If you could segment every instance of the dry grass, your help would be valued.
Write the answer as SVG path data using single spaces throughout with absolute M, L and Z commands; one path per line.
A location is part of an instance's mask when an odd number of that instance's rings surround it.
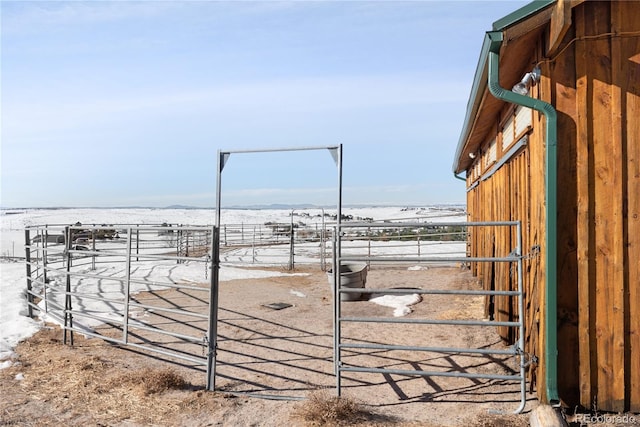
M 176 372 L 170 369 L 160 369 L 144 368 L 144 369 L 118 377 L 113 378 L 110 382 L 113 388 L 124 387 L 137 391 L 140 395 L 145 396 L 162 393 L 171 390 L 178 390 L 183 389 L 189 386 L 188 382 Z
M 517 415 L 512 414 L 494 415 L 488 415 L 481 415 L 468 427 L 492 427 L 496 426 L 507 427 L 526 427 L 530 425 L 527 419 Z
M 74 347 L 61 345 L 60 330 L 44 330 L 19 346 L 20 364 L 0 372 L 3 380 L 1 394 L 6 395 L 12 391 L 11 383 L 18 385 L 11 400 L 7 398 L 0 414 L 0 425 L 20 424 L 19 419 L 25 415 L 20 407 L 27 401 L 35 407 L 31 410 L 58 415 L 50 421 L 45 418 L 37 421 L 33 425 L 63 424 L 76 425 L 109 425 L 121 422 L 138 423 L 142 425 L 161 424 L 181 410 L 197 408 L 215 410 L 218 406 L 219 397 L 214 393 L 184 391 L 193 387 L 175 370 L 161 366 L 147 367 L 108 360 L 92 353 L 92 348 L 108 346 L 98 340 L 87 341 L 77 336 L 78 345 Z M 24 379 L 17 383 L 12 378 L 19 373 L 23 373 Z
M 370 414 L 364 411 L 361 405 L 352 398 L 333 396 L 326 391 L 322 390 L 310 394 L 309 398 L 298 408 L 295 415 L 311 426 L 324 426 L 353 425 L 365 421 L 370 418 Z

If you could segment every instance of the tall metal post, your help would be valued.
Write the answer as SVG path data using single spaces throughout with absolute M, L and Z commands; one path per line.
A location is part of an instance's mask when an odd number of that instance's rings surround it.
M 216 390 L 215 389 L 217 338 L 218 309 L 219 301 L 219 267 L 220 269 L 219 254 L 220 230 L 216 225 L 212 230 L 212 237 L 211 250 L 212 256 L 210 280 L 209 307 L 209 318 L 208 333 L 206 341 L 207 347 L 207 390 L 212 391 Z
M 338 190 L 337 203 L 336 228 L 334 234 L 333 274 L 334 300 L 334 366 L 336 377 L 336 392 L 337 396 L 341 396 L 341 374 L 340 370 L 341 364 L 340 353 L 341 331 L 340 319 L 341 315 L 341 298 L 339 290 L 340 286 L 341 252 L 341 243 L 342 231 L 341 227 L 342 217 L 342 144 L 332 150 L 332 154 L 336 163 L 337 169 Z
M 216 199 L 216 205 L 215 224 L 212 233 L 212 241 L 211 250 L 212 254 L 210 290 L 209 297 L 209 320 L 207 340 L 207 390 L 211 391 L 215 390 L 217 351 L 217 330 L 219 303 L 219 279 L 220 257 L 219 249 L 220 243 L 221 201 L 221 181 L 222 171 L 227 160 L 230 154 L 219 150 L 217 162 Z

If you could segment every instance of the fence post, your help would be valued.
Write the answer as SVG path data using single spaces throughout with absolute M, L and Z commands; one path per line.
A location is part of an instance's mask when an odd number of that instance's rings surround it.
M 184 256 L 187 257 L 189 256 L 189 239 L 190 231 L 185 231 L 185 252 Z M 184 262 L 183 260 L 182 262 Z
M 92 265 L 91 270 L 95 270 L 96 269 L 95 264 L 95 260 L 96 256 L 95 254 L 96 248 L 95 229 L 93 229 L 92 232 L 92 253 L 93 251 L 92 258 Z
M 33 311 L 32 307 L 33 301 L 32 288 L 31 265 L 31 249 L 30 230 L 25 228 L 25 260 L 26 266 L 27 288 L 28 316 L 33 319 Z
M 252 263 L 256 264 L 256 228 L 254 225 L 253 229 L 252 248 Z
M 369 238 L 367 239 L 368 245 L 368 255 L 369 261 L 367 261 L 367 265 L 370 265 L 371 251 L 372 237 L 373 237 L 371 233 L 371 227 L 368 227 L 367 229 L 367 233 Z
M 65 253 L 67 262 L 66 271 L 65 301 L 64 320 L 64 328 L 63 343 L 66 344 L 68 331 L 70 336 L 70 344 L 73 345 L 74 341 L 73 331 L 67 328 L 73 328 L 73 317 L 71 312 L 72 308 L 71 291 L 71 281 L 70 270 L 72 265 L 71 242 L 72 233 L 71 232 L 71 227 L 67 226 L 65 228 Z
M 131 239 L 132 230 L 133 229 L 129 228 L 127 234 L 126 258 L 125 263 L 125 282 L 124 297 L 123 330 L 123 340 L 126 345 L 128 342 L 128 327 L 129 305 L 130 286 L 131 272 L 132 244 Z
M 290 236 L 290 249 L 289 266 L 289 270 L 293 270 L 294 268 L 294 233 L 293 224 L 291 225 Z
M 40 244 L 42 245 L 42 274 L 44 284 L 45 282 L 45 287 L 48 282 L 47 274 L 48 254 L 48 226 L 45 226 L 45 238 L 43 243 L 41 240 Z
M 319 234 L 320 240 L 320 263 L 321 271 L 326 271 L 325 249 L 325 245 L 324 240 L 325 239 L 324 232 L 324 227 L 322 227 Z M 316 232 L 318 227 L 316 223 Z
M 220 257 L 219 249 L 220 247 L 220 229 L 215 226 L 212 228 L 211 251 L 211 267 L 209 297 L 209 322 L 207 334 L 205 337 L 207 348 L 207 391 L 215 391 L 216 363 L 217 339 L 218 311 L 218 299 L 219 279 Z
M 181 254 L 182 233 L 182 230 L 178 227 L 175 232 L 176 238 L 175 242 L 176 246 L 176 257 L 179 257 Z M 176 264 L 180 264 L 180 260 L 178 259 L 177 258 L 176 263 Z

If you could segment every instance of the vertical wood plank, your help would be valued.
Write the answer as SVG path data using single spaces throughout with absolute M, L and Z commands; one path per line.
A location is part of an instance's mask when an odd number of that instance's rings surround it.
M 623 267 L 624 259 L 621 236 L 623 236 L 621 163 L 622 151 L 620 112 L 620 89 L 613 83 L 619 76 L 618 67 L 612 67 L 613 56 L 620 53 L 613 51 L 611 40 L 593 40 L 589 46 L 590 78 L 593 89 L 592 97 L 593 123 L 594 178 L 595 212 L 596 300 L 597 319 L 596 328 L 598 359 L 598 407 L 610 411 L 620 412 L 624 410 L 624 340 Z M 592 30 L 597 34 L 608 33 L 611 16 L 610 3 L 590 3 Z
M 629 410 L 635 413 L 640 412 L 640 356 L 640 304 L 640 239 L 640 128 L 632 117 L 640 117 L 640 52 L 636 49 L 636 56 L 639 62 L 632 65 L 635 69 L 629 81 L 634 81 L 635 87 L 627 93 L 627 143 L 628 173 L 627 193 L 628 215 L 627 235 L 628 281 L 628 335 L 629 343 L 628 348 L 629 370 L 628 374 L 629 400 Z
M 512 178 L 512 163 L 510 162 L 503 166 L 503 188 L 504 198 L 502 207 L 503 211 L 502 218 L 507 221 L 512 220 L 510 209 L 512 201 L 511 193 L 510 189 L 514 178 Z M 512 240 L 513 227 L 502 227 L 503 241 L 503 253 L 507 256 L 515 246 Z M 503 275 L 505 282 L 505 286 L 507 290 L 514 290 L 515 276 L 511 274 L 511 270 L 516 265 L 503 263 Z M 516 321 L 516 312 L 514 303 L 515 299 L 511 296 L 505 298 L 507 317 L 512 321 Z M 510 344 L 515 342 L 515 328 L 511 327 L 507 329 L 507 340 Z
M 524 298 L 525 314 L 525 352 L 531 355 L 538 356 L 537 347 L 537 320 L 538 310 L 535 283 L 535 267 L 536 258 L 533 256 L 532 247 L 533 238 L 531 234 L 530 201 L 530 177 L 529 154 L 529 146 L 527 146 L 521 155 L 522 161 L 521 175 L 524 183 L 523 187 L 524 191 L 520 206 L 523 223 L 523 231 L 524 253 L 530 256 L 524 261 L 524 287 L 525 293 Z M 536 365 L 532 364 L 529 369 L 528 374 L 528 379 L 531 391 L 538 384 L 535 377 Z
M 536 291 L 531 297 L 536 299 L 537 313 L 537 345 L 536 354 L 540 357 L 536 375 L 537 381 L 537 392 L 539 399 L 546 401 L 546 361 L 544 357 L 544 352 L 546 341 L 543 333 L 545 326 L 545 319 L 542 309 L 545 305 L 545 290 L 546 286 L 544 273 L 545 269 L 545 208 L 546 204 L 545 197 L 545 143 L 544 139 L 545 131 L 545 122 L 540 113 L 534 112 L 533 129 L 529 146 L 530 174 L 530 197 L 532 245 L 537 245 L 541 250 L 534 264 L 535 269 L 529 273 L 534 275 L 534 287 Z
M 554 105 L 558 114 L 558 199 L 557 203 L 558 213 L 557 257 L 558 269 L 558 340 L 561 344 L 558 349 L 558 382 L 559 392 L 564 404 L 573 407 L 580 403 L 580 376 L 578 350 L 580 346 L 580 336 L 578 332 L 578 288 L 576 255 L 577 229 L 577 190 L 576 177 L 578 172 L 576 165 L 577 115 L 576 111 L 575 62 L 573 49 L 566 49 L 560 59 L 544 67 L 543 73 L 551 76 L 549 85 L 540 85 L 545 92 L 541 97 Z M 563 41 L 566 46 L 574 37 L 574 30 L 570 29 Z
M 625 381 L 627 409 L 633 412 L 640 412 L 640 339 L 640 170 L 640 127 L 637 122 L 640 115 L 640 39 L 636 38 L 621 38 L 616 43 L 620 53 L 621 94 L 622 125 L 624 140 L 625 169 L 623 177 L 625 187 L 626 207 L 624 241 L 626 248 L 625 267 L 625 335 L 627 339 L 625 350 Z M 640 9 L 631 2 L 622 2 L 612 5 L 615 17 L 613 30 L 631 32 L 640 30 Z
M 566 32 L 570 29 L 571 23 L 571 7 L 568 2 L 561 0 L 554 5 L 550 22 L 549 47 L 548 56 L 554 55 L 560 46 Z
M 611 108 L 612 134 L 611 140 L 618 147 L 616 151 L 619 157 L 613 160 L 614 174 L 620 180 L 616 188 L 614 211 L 609 211 L 615 214 L 616 230 L 620 233 L 613 238 L 616 255 L 612 260 L 615 266 L 614 274 L 620 286 L 613 286 L 612 293 L 611 309 L 613 317 L 613 359 L 614 383 L 612 400 L 614 405 L 611 410 L 620 412 L 624 411 L 626 406 L 626 386 L 631 386 L 627 380 L 626 350 L 628 326 L 625 319 L 627 314 L 625 310 L 628 296 L 628 281 L 625 272 L 628 267 L 628 261 L 626 253 L 625 231 L 627 227 L 625 207 L 625 196 L 627 163 L 627 148 L 624 143 L 627 134 L 623 128 L 623 114 L 627 88 L 623 56 L 623 40 L 617 36 L 610 40 L 612 69 L 611 74 L 612 98 Z M 611 18 L 610 31 L 616 32 L 625 29 L 625 7 L 619 2 L 610 2 Z
M 595 351 L 596 338 L 594 328 L 595 320 L 592 314 L 595 309 L 594 276 L 595 264 L 591 257 L 593 251 L 591 247 L 593 240 L 592 199 L 592 177 L 593 171 L 590 132 L 590 124 L 593 119 L 592 111 L 589 107 L 590 87 L 588 83 L 587 42 L 579 41 L 575 44 L 576 78 L 577 141 L 576 148 L 577 235 L 577 254 L 578 308 L 578 329 L 580 338 L 579 357 L 580 403 L 585 407 L 590 408 L 594 397 L 594 391 L 597 386 L 597 355 Z M 586 6 L 584 4 L 574 9 L 576 15 L 575 24 L 576 37 L 582 37 L 587 33 Z
M 506 169 L 504 166 L 494 177 L 495 185 L 496 215 L 495 220 L 503 220 L 505 215 L 506 196 L 508 187 L 506 185 Z M 495 263 L 496 275 L 496 289 L 501 290 L 508 290 L 508 271 L 509 265 L 505 263 Z M 509 253 L 506 249 L 506 235 L 504 227 L 495 227 L 495 234 L 497 238 L 496 247 L 496 256 L 505 256 Z M 510 316 L 508 298 L 501 296 L 496 298 L 498 311 L 498 321 L 510 321 Z M 509 342 L 509 332 L 510 328 L 503 326 L 498 327 L 499 334 L 504 341 Z

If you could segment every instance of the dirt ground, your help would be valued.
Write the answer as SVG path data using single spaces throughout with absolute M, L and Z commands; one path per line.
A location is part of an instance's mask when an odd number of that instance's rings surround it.
M 497 380 L 440 376 L 408 376 L 396 374 L 344 371 L 341 375 L 342 400 L 355 403 L 357 408 L 342 418 L 328 416 L 318 402 L 330 400 L 335 393 L 332 296 L 325 272 L 315 270 L 297 270 L 305 275 L 221 282 L 215 392 L 206 391 L 206 366 L 175 359 L 74 334 L 74 346 L 63 345 L 61 329 L 50 326 L 17 347 L 18 364 L 0 371 L 0 424 L 28 426 L 53 425 L 140 426 L 144 425 L 181 426 L 263 426 L 340 424 L 363 425 L 454 426 L 528 426 L 528 413 L 538 404 L 533 395 L 528 395 L 524 414 L 511 415 L 520 404 L 519 383 Z M 340 331 L 343 343 L 467 348 L 506 348 L 492 327 L 343 322 Z M 404 371 L 516 374 L 517 360 L 504 356 L 355 348 L 341 350 L 342 368 L 354 367 L 383 368 Z M 479 286 L 465 269 L 435 267 L 416 271 L 403 268 L 372 269 L 368 274 L 367 288 L 475 289 Z M 425 295 L 403 319 L 483 319 L 483 297 Z M 138 294 L 138 302 L 157 306 L 207 308 L 206 292 L 173 290 Z M 206 319 L 187 319 L 151 310 L 139 315 L 148 322 L 173 328 L 178 332 L 196 336 L 207 331 Z M 342 302 L 342 317 L 393 318 L 393 309 L 364 300 Z M 205 347 L 178 340 L 157 337 L 159 345 L 202 358 Z M 107 336 L 118 336 L 119 331 L 105 326 L 98 331 Z M 291 306 L 276 311 L 267 304 L 284 303 Z

